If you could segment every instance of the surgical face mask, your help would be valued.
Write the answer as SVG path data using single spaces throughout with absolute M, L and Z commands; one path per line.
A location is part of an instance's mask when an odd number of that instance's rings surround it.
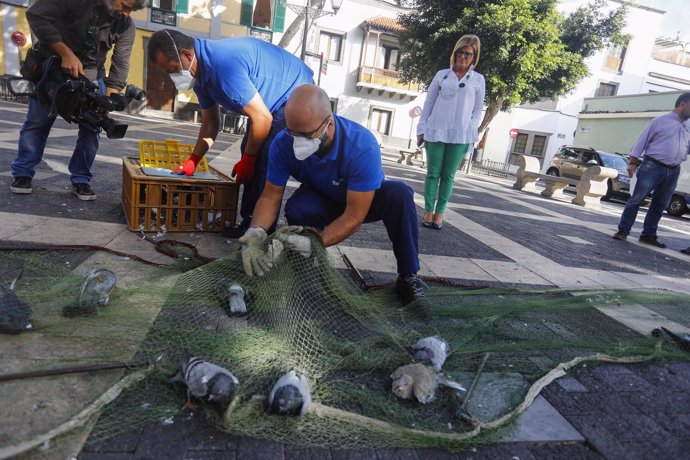
M 298 160 L 302 161 L 323 149 L 323 145 L 327 137 L 327 132 L 330 120 L 326 125 L 322 133 L 318 137 L 308 138 L 297 136 L 293 136 L 293 151 L 295 156 Z
M 180 72 L 170 73 L 169 75 L 175 86 L 178 91 L 183 91 L 191 89 L 196 85 L 197 81 L 191 74 L 190 71 L 195 59 L 195 53 L 193 56 L 188 69 L 183 69 L 179 54 L 179 50 L 177 48 L 174 40 L 170 34 L 167 30 L 164 31 L 167 33 L 173 43 L 178 60 L 182 69 Z
M 196 85 L 197 81 L 191 74 L 190 71 L 191 68 L 195 59 L 195 55 L 194 55 L 190 64 L 189 69 L 184 69 L 179 72 L 174 73 L 170 73 L 169 75 L 175 86 L 178 91 L 183 91 L 191 89 Z

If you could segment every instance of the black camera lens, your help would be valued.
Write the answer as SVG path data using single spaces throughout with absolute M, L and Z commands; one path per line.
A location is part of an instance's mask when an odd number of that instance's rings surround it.
M 117 121 L 111 118 L 105 117 L 100 123 L 100 125 L 106 133 L 107 137 L 110 139 L 120 139 L 124 137 L 127 131 L 128 125 Z
M 146 98 L 146 92 L 142 89 L 131 84 L 126 86 L 124 93 L 126 97 L 139 101 L 144 101 Z

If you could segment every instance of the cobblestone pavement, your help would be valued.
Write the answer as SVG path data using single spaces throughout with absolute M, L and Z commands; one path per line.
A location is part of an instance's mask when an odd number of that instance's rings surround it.
M 669 287 L 690 292 L 686 283 L 690 273 L 690 258 L 677 251 L 690 245 L 690 218 L 663 217 L 658 236 L 670 246 L 664 251 L 644 246 L 635 241 L 642 224 L 636 223 L 629 242 L 612 241 L 623 203 L 609 202 L 596 212 L 510 189 L 511 181 L 459 173 L 442 232 L 420 228 L 420 254 L 424 274 L 437 274 L 470 285 L 513 287 L 560 287 L 634 283 L 646 287 Z M 354 450 L 307 449 L 264 440 L 234 437 L 208 426 L 200 413 L 185 413 L 176 417 L 173 424 L 151 423 L 142 428 L 101 443 L 87 444 L 78 457 L 84 459 L 174 458 L 273 459 L 341 459 L 550 458 L 683 458 L 690 449 L 690 364 L 685 362 L 638 365 L 602 365 L 584 368 L 547 386 L 541 394 L 583 437 L 585 441 L 500 442 L 457 453 L 435 450 L 366 449 Z M 99 196 L 95 202 L 80 202 L 70 195 L 66 166 L 74 141 L 74 130 L 59 120 L 34 183 L 34 194 L 20 197 L 11 195 L 6 185 L 0 187 L 1 212 L 20 217 L 26 215 L 66 218 L 118 224 L 125 223 L 121 203 L 121 155 L 138 156 L 138 139 L 162 140 L 172 138 L 194 143 L 198 128 L 187 123 L 122 117 L 130 126 L 126 139 L 118 141 L 103 139 L 96 163 L 93 185 Z M 369 282 L 391 281 L 395 274 L 379 255 L 392 253 L 383 224 L 367 224 L 335 250 L 348 255 Z M 0 174 L 5 185 L 10 181 L 9 164 L 16 152 L 16 140 L 26 106 L 0 102 Z M 414 190 L 418 205 L 423 194 L 424 169 L 395 163 L 396 155 L 383 155 L 387 177 L 405 180 Z M 209 156 L 216 164 L 229 165 L 238 136 L 222 133 Z

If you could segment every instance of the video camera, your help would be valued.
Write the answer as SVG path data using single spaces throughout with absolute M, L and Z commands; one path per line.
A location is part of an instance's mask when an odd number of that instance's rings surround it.
M 126 86 L 123 94 L 115 93 L 108 96 L 101 94 L 98 85 L 87 78 L 81 75 L 76 79 L 64 73 L 60 66 L 60 57 L 52 56 L 43 63 L 43 71 L 40 80 L 34 85 L 31 81 L 23 79 L 14 79 L 10 81 L 10 91 L 17 96 L 27 96 L 35 98 L 41 105 L 48 108 L 50 117 L 57 114 L 70 123 L 75 123 L 94 132 L 105 131 L 108 138 L 115 139 L 124 138 L 128 125 L 108 117 L 108 112 L 125 110 L 132 100 L 143 101 L 147 98 L 145 91 L 131 84 Z

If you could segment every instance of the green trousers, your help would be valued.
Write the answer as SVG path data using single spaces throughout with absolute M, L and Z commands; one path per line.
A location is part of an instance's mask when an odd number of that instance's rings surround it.
M 449 198 L 452 193 L 455 173 L 460 165 L 468 150 L 470 144 L 452 144 L 440 142 L 426 142 L 427 172 L 425 182 L 425 211 L 440 213 L 444 212 Z

